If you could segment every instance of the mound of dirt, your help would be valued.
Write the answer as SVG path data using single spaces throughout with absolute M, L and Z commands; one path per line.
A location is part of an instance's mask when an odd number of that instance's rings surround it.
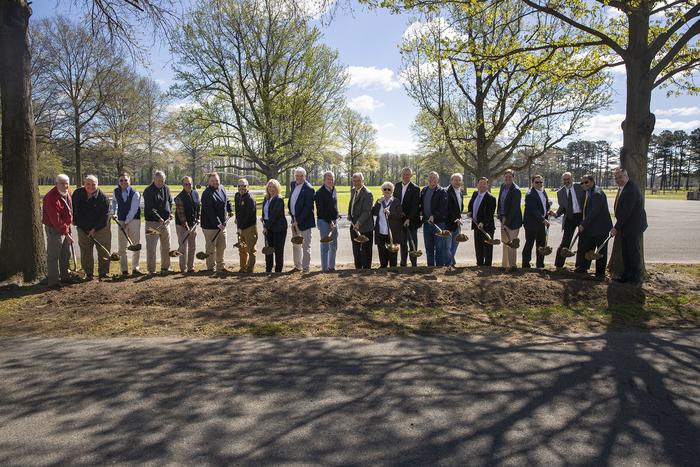
M 642 288 L 596 281 L 578 274 L 548 270 L 523 270 L 507 274 L 496 268 L 458 268 L 450 270 L 423 267 L 415 269 L 373 270 L 342 270 L 335 273 L 297 273 L 212 276 L 208 274 L 153 276 L 79 284 L 34 295 L 18 290 L 0 292 L 0 298 L 18 301 L 15 307 L 0 314 L 0 335 L 146 335 L 191 336 L 264 335 L 336 335 L 370 337 L 401 334 L 424 334 L 507 333 L 520 328 L 553 332 L 602 330 L 612 325 L 608 304 L 631 306 L 635 312 L 649 313 L 649 297 L 677 295 L 679 290 L 697 295 L 700 287 L 693 277 L 670 270 L 652 272 L 651 281 Z M 697 310 L 694 302 L 680 325 L 697 325 Z M 647 324 L 654 321 L 645 315 Z

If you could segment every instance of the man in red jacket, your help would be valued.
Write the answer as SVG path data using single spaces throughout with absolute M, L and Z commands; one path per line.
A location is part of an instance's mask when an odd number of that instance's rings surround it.
M 70 227 L 73 220 L 71 197 L 69 191 L 69 176 L 60 173 L 56 178 L 55 186 L 43 197 L 42 220 L 45 227 L 47 242 L 47 260 L 48 264 L 47 281 L 49 287 L 59 287 L 59 281 L 70 281 L 69 268 L 70 247 L 73 242 L 70 231 Z

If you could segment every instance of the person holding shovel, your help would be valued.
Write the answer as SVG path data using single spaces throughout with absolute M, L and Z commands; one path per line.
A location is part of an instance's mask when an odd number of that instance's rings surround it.
M 488 192 L 489 185 L 488 178 L 482 176 L 477 181 L 477 191 L 473 192 L 467 209 L 468 215 L 472 220 L 471 227 L 474 232 L 474 242 L 477 266 L 491 266 L 492 262 L 495 227 L 494 215 L 496 208 L 496 198 Z
M 576 259 L 576 266 L 575 273 L 586 274 L 592 262 L 588 257 L 592 251 L 596 253 L 596 263 L 595 278 L 601 281 L 605 279 L 605 272 L 607 260 L 607 236 L 613 227 L 606 196 L 602 189 L 596 187 L 593 176 L 587 174 L 582 177 L 580 186 L 584 189 L 583 218 L 578 228 L 579 232 L 579 244 Z
M 236 226 L 239 232 L 239 248 L 240 268 L 239 272 L 244 273 L 253 273 L 256 261 L 256 245 L 258 240 L 256 210 L 257 210 L 256 202 L 249 192 L 249 182 L 244 178 L 238 179 L 238 193 L 236 193 L 234 198 Z
M 321 238 L 320 246 L 321 260 L 321 267 L 323 272 L 335 271 L 336 263 L 337 239 L 338 235 L 337 222 L 339 217 L 339 213 L 337 203 L 337 194 L 334 184 L 334 173 L 330 171 L 326 171 L 323 175 L 324 184 L 315 192 L 314 198 L 317 216 L 317 224 Z M 330 241 L 324 241 L 324 239 L 330 239 Z
M 562 223 L 563 236 L 560 244 L 556 252 L 555 267 L 560 268 L 564 267 L 566 257 L 561 250 L 572 248 L 575 233 L 582 220 L 582 210 L 584 191 L 578 183 L 574 183 L 571 172 L 564 172 L 561 177 L 562 184 L 561 188 L 557 191 L 557 195 L 559 207 L 556 212 L 555 218 L 564 216 Z
M 402 204 L 403 216 L 403 223 L 406 234 L 400 248 L 400 267 L 406 267 L 409 256 L 412 267 L 417 267 L 417 255 L 408 253 L 411 251 L 411 244 L 415 246 L 418 244 L 417 232 L 420 225 L 420 212 L 419 208 L 420 200 L 420 188 L 414 183 L 411 180 L 413 174 L 410 168 L 406 167 L 401 170 L 401 180 L 395 183 L 395 189 L 394 196 L 398 198 Z
M 214 271 L 215 266 L 217 272 L 225 272 L 226 270 L 224 263 L 224 254 L 226 247 L 226 225 L 228 218 L 233 215 L 232 206 L 225 190 L 220 184 L 220 179 L 218 173 L 214 172 L 208 175 L 208 186 L 204 191 L 201 198 L 201 226 L 204 234 L 206 245 L 206 265 L 208 271 Z
M 519 240 L 514 242 L 518 237 L 522 222 L 521 200 L 522 196 L 520 188 L 514 181 L 515 174 L 513 170 L 509 169 L 504 172 L 503 178 L 504 182 L 500 188 L 497 206 L 497 214 L 501 224 L 501 242 L 513 245 L 519 244 Z M 502 251 L 502 268 L 512 272 L 517 270 L 517 247 L 512 247 L 504 244 Z
M 268 181 L 266 188 L 266 194 L 263 202 L 262 213 L 263 232 L 266 247 L 263 250 L 266 260 L 266 272 L 271 273 L 274 265 L 274 271 L 278 273 L 282 272 L 284 260 L 284 246 L 288 228 L 288 224 L 285 215 L 284 208 L 284 201 L 280 198 L 281 187 L 280 182 L 274 178 Z M 265 251 L 270 248 L 273 249 L 269 252 Z
M 183 189 L 174 199 L 176 209 L 175 214 L 176 232 L 178 240 L 180 256 L 179 257 L 179 266 L 181 273 L 191 273 L 195 272 L 194 265 L 196 246 L 196 231 L 194 227 L 199 220 L 201 207 L 200 199 L 198 193 L 193 187 L 192 179 L 188 176 L 184 176 L 182 180 Z
M 129 243 L 136 244 L 140 244 L 140 222 L 141 216 L 140 201 L 141 197 L 138 191 L 133 188 L 130 184 L 130 175 L 126 172 L 119 175 L 118 184 L 114 191 L 112 201 L 112 211 L 116 216 L 116 220 L 122 231 L 117 233 L 118 237 L 118 252 L 120 256 L 120 264 L 122 276 L 128 276 L 128 264 L 127 247 Z M 132 269 L 133 275 L 140 275 L 140 250 L 131 249 Z
M 173 201 L 169 188 L 166 184 L 166 177 L 164 172 L 158 170 L 154 173 L 153 182 L 143 192 L 147 239 L 147 267 L 149 274 L 156 274 L 156 250 L 160 241 L 161 274 L 170 272 L 170 220 L 172 216 L 171 212 Z
M 73 220 L 72 201 L 69 189 L 69 176 L 60 173 L 55 180 L 55 186 L 43 197 L 42 212 L 42 221 L 44 225 L 47 241 L 47 285 L 53 288 L 60 287 L 60 282 L 69 282 L 71 278 L 69 271 L 69 260 L 73 241 L 70 230 Z
M 288 207 L 291 218 L 292 232 L 292 236 L 302 236 L 302 243 L 294 243 L 293 248 L 293 255 L 295 270 L 301 270 L 305 273 L 309 273 L 310 263 L 311 241 L 312 229 L 315 225 L 314 208 L 314 196 L 315 192 L 312 186 L 306 179 L 306 170 L 299 167 L 294 170 L 294 175 L 295 181 L 291 182 Z
M 371 244 L 373 236 L 373 220 L 371 212 L 373 204 L 373 195 L 369 189 L 364 185 L 364 176 L 360 171 L 351 176 L 353 186 L 350 199 L 348 211 L 348 220 L 350 223 L 350 237 L 352 241 L 352 247 L 355 269 L 370 269 L 372 262 L 372 249 Z
M 423 188 L 420 194 L 420 209 L 423 221 L 423 229 L 424 243 L 426 250 L 427 266 L 450 266 L 450 262 L 449 238 L 451 235 L 446 229 L 446 225 L 448 213 L 448 200 L 447 191 L 443 188 L 439 186 L 439 174 L 432 170 L 428 175 L 428 185 Z
M 380 264 L 380 268 L 397 267 L 397 262 L 398 252 L 400 248 L 400 242 L 404 240 L 405 235 L 403 227 L 403 214 L 401 202 L 397 198 L 393 197 L 394 189 L 393 183 L 386 181 L 381 186 L 383 196 L 377 200 L 372 210 L 372 215 L 376 217 L 374 237 L 378 250 Z
M 523 219 L 523 223 L 526 241 L 522 251 L 522 268 L 531 268 L 530 264 L 533 246 L 536 244 L 536 268 L 544 268 L 544 255 L 539 251 L 546 246 L 547 240 L 547 230 L 549 227 L 549 219 L 551 203 L 544 188 L 544 180 L 541 175 L 537 174 L 531 178 L 531 187 L 525 198 L 525 207 Z
M 93 249 L 97 248 L 98 258 L 98 274 L 100 279 L 106 279 L 109 273 L 110 265 L 110 254 L 108 249 L 111 245 L 111 233 L 109 225 L 110 204 L 108 198 L 98 187 L 98 178 L 94 175 L 89 175 L 85 178 L 83 186 L 75 190 L 72 195 L 73 221 L 77 227 L 82 269 L 84 270 L 88 281 L 93 279 L 94 269 L 94 262 Z

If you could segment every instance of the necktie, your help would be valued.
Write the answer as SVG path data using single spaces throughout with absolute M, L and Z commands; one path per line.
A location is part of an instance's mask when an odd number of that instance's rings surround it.
M 620 190 L 618 187 L 618 189 L 614 203 L 614 213 L 615 217 L 617 217 L 616 213 L 619 199 L 620 194 Z
M 356 190 L 352 199 L 350 210 L 350 216 L 352 217 L 354 213 L 354 206 L 358 193 L 358 191 Z
M 586 217 L 587 211 L 586 213 L 587 208 L 587 204 L 589 196 L 589 192 L 590 191 L 586 190 L 585 195 L 585 197 L 583 209 L 583 216 L 584 220 Z
M 566 213 L 565 217 L 569 219 L 573 218 L 573 207 L 572 196 L 571 192 L 572 188 L 568 188 L 567 191 L 567 200 Z

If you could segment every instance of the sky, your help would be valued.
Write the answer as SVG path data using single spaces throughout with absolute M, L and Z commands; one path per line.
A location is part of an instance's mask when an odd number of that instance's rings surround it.
M 373 10 L 357 5 L 352 11 L 338 10 L 329 24 L 320 24 L 324 43 L 338 51 L 341 63 L 348 67 L 350 79 L 346 93 L 348 105 L 371 119 L 377 130 L 377 143 L 380 152 L 412 153 L 418 147 L 410 127 L 418 111 L 417 107 L 407 95 L 399 79 L 401 60 L 399 45 L 405 30 L 418 17 L 410 14 L 391 14 L 385 10 Z M 575 139 L 606 140 L 617 146 L 621 146 L 622 136 L 620 125 L 624 117 L 625 77 L 624 68 L 613 69 L 613 104 L 590 118 Z M 666 97 L 666 90 L 656 89 L 652 101 L 652 110 L 656 115 L 656 133 L 666 130 L 685 130 L 689 132 L 700 126 L 700 96 L 678 96 Z M 164 45 L 157 44 L 149 50 L 151 63 L 148 69 L 141 71 L 155 79 L 165 90 L 173 83 L 169 51 Z M 78 11 L 69 0 L 37 0 L 33 3 L 34 19 L 53 16 L 59 11 L 70 16 L 76 16 Z

